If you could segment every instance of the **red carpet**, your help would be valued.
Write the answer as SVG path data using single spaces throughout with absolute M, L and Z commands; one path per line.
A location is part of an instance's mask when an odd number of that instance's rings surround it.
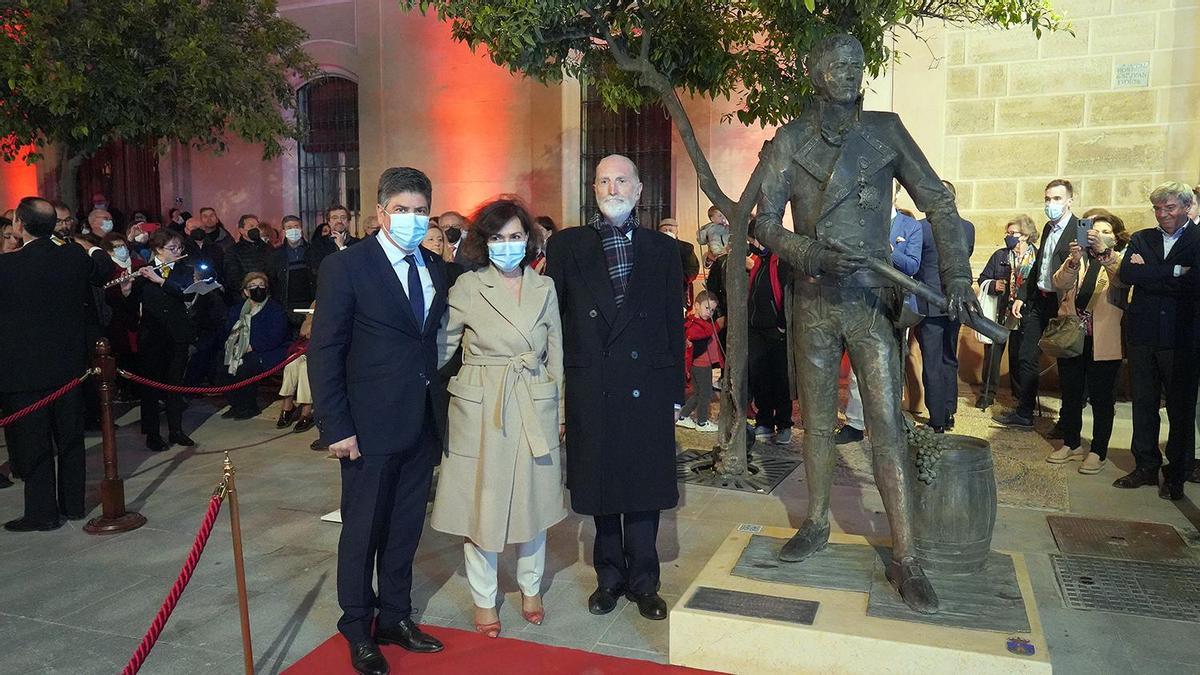
M 446 651 L 431 655 L 412 654 L 396 646 L 386 646 L 382 648 L 392 673 L 417 673 L 435 675 L 483 674 L 490 675 L 674 675 L 707 673 L 712 672 L 633 659 L 621 658 L 507 638 L 492 639 L 464 630 L 424 626 L 422 627 L 445 643 Z M 347 643 L 341 635 L 334 635 L 285 671 L 285 675 L 355 675 L 350 665 Z

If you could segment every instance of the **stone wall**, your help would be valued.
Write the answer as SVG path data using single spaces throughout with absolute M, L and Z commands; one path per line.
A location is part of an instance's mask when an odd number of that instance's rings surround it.
M 1019 212 L 1029 213 L 1040 224 L 1044 183 L 1055 177 L 1065 177 L 1076 185 L 1076 214 L 1098 205 L 1114 211 L 1135 229 L 1155 224 L 1145 196 L 1154 185 L 1170 178 L 1193 184 L 1200 176 L 1200 50 L 1195 39 L 1200 30 L 1199 0 L 1054 0 L 1053 5 L 1070 19 L 1075 34 L 1057 33 L 1038 39 L 1028 30 L 947 29 L 937 42 L 945 59 L 931 72 L 944 71 L 942 174 L 958 185 L 962 212 L 980 227 L 978 240 L 987 253 L 1000 238 L 1004 223 Z

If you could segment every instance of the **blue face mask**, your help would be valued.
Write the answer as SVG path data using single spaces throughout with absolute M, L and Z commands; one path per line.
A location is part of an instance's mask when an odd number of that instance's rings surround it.
M 105 234 L 110 233 L 113 229 L 113 221 L 105 219 L 101 222 L 100 226 L 100 230 Z
M 1062 216 L 1065 211 L 1065 204 L 1060 202 L 1053 202 L 1045 205 L 1044 211 L 1047 217 L 1052 221 L 1058 221 Z
M 488 242 L 488 252 L 491 263 L 503 272 L 511 272 L 517 268 L 525 257 L 527 246 L 525 241 Z
M 115 259 L 123 263 L 129 260 L 129 252 L 127 246 L 118 246 L 113 249 L 113 255 Z
M 1005 238 L 1005 243 L 1006 247 L 1010 250 L 1014 249 L 1019 242 L 1019 238 L 1015 235 L 1007 235 Z
M 429 220 L 429 216 L 412 213 L 391 213 L 389 217 L 388 233 L 395 244 L 405 251 L 415 251 L 427 233 Z

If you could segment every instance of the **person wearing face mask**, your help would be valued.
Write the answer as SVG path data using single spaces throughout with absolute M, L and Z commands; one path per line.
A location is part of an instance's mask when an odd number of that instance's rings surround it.
M 145 261 L 152 255 L 147 244 L 150 232 L 145 229 L 146 224 L 131 224 L 128 230 L 126 241 L 132 255 Z
M 1083 321 L 1086 333 L 1083 352 L 1076 357 L 1057 359 L 1062 393 L 1060 422 L 1063 432 L 1063 446 L 1048 455 L 1047 462 L 1062 465 L 1073 460 L 1082 460 L 1078 473 L 1089 475 L 1098 474 L 1105 465 L 1115 412 L 1116 381 L 1123 357 L 1122 340 L 1122 317 L 1128 288 L 1120 281 L 1121 254 L 1130 238 L 1121 219 L 1104 209 L 1093 209 L 1083 214 L 1084 220 L 1092 219 L 1092 225 L 1087 234 L 1089 245 L 1085 250 L 1073 238 L 1068 258 L 1054 274 L 1054 285 L 1062 294 L 1059 316 L 1077 317 Z M 1082 413 L 1085 403 L 1093 410 L 1093 427 L 1090 448 L 1085 450 L 1082 445 Z
M 1044 211 L 1048 220 L 1043 229 L 1029 274 L 1028 282 L 1022 285 L 1011 305 L 1010 313 L 1017 322 L 1022 335 L 1018 355 L 1018 367 L 1014 382 L 1017 392 L 1015 409 L 994 418 L 999 425 L 1020 430 L 1032 430 L 1040 371 L 1041 349 L 1038 343 L 1048 324 L 1058 313 L 1060 297 L 1053 285 L 1052 275 L 1065 263 L 1070 251 L 1069 244 L 1075 237 L 1079 221 L 1071 211 L 1074 190 L 1072 183 L 1064 179 L 1055 179 L 1048 183 L 1044 192 Z
M 238 221 L 239 239 L 226 252 L 224 263 L 224 278 L 231 284 L 237 284 L 251 272 L 268 273 L 268 260 L 272 249 L 263 236 L 261 226 L 257 217 L 252 214 L 243 214 Z M 237 306 L 243 305 L 240 293 L 231 293 L 226 297 L 230 305 Z
M 443 461 L 430 527 L 463 538 L 467 577 L 473 598 L 475 631 L 494 639 L 501 630 L 497 608 L 497 557 L 509 544 L 518 547 L 517 580 L 522 593 L 521 611 L 525 621 L 538 626 L 546 615 L 541 599 L 541 578 L 545 567 L 546 530 L 566 516 L 561 481 L 562 461 L 560 451 L 563 382 L 562 329 L 554 283 L 529 267 L 541 244 L 540 232 L 526 209 L 514 199 L 499 199 L 481 207 L 459 252 L 481 267 L 462 276 L 450 291 L 448 319 L 439 348 L 439 364 L 447 363 L 461 345 L 464 366 L 449 382 L 448 452 Z
M 1016 397 L 1016 381 L 1019 373 L 1018 358 L 1022 336 L 1018 322 L 1009 311 L 1020 289 L 1027 279 L 1035 258 L 1037 249 L 1034 240 L 1037 230 L 1031 218 L 1022 214 L 1007 222 L 1003 247 L 994 252 L 978 278 L 981 298 L 986 298 L 994 309 L 989 317 L 1011 329 L 1008 339 L 1003 345 L 985 344 L 983 362 L 984 369 L 982 391 L 975 403 L 976 408 L 983 410 L 994 404 L 999 384 L 1001 360 L 1006 349 L 1009 357 L 1009 371 L 1012 394 Z
M 110 313 L 105 333 L 120 368 L 136 371 L 137 334 L 139 322 L 138 307 L 132 300 L 134 277 L 130 277 L 126 282 L 104 289 L 104 301 Z M 111 276 L 113 280 L 130 274 L 145 266 L 146 262 L 131 251 L 128 241 L 119 233 L 111 233 L 102 241 L 102 247 L 110 256 L 115 266 Z M 124 401 L 133 400 L 134 392 L 125 379 L 118 381 L 118 400 Z
M 103 237 L 110 233 L 114 230 L 114 225 L 113 216 L 106 209 L 94 209 L 87 215 L 87 223 L 89 231 L 96 236 Z
M 440 652 L 444 647 L 439 640 L 423 631 L 412 619 L 413 558 L 420 539 L 433 469 L 441 449 L 435 413 L 444 405 L 445 392 L 437 375 L 438 333 L 448 306 L 445 262 L 419 245 L 427 232 L 432 186 L 426 174 L 409 166 L 384 170 L 378 183 L 376 217 L 382 225 L 377 236 L 326 257 L 320 269 L 312 336 L 307 354 L 314 412 L 322 441 L 340 461 L 342 526 L 338 549 L 337 596 L 343 613 L 337 627 L 348 642 L 351 665 L 360 673 L 388 673 L 388 666 L 378 644 L 394 644 L 413 652 Z M 371 586 L 377 571 L 378 593 Z
M 227 383 L 240 382 L 272 368 L 282 361 L 290 345 L 290 331 L 283 307 L 270 296 L 268 276 L 262 272 L 248 272 L 243 279 L 241 286 L 242 303 L 229 309 L 224 353 L 225 379 Z M 243 420 L 258 416 L 263 411 L 257 400 L 257 386 L 252 385 L 230 391 L 225 395 L 231 407 L 221 417 Z
M 567 228 L 554 235 L 548 243 L 546 276 L 554 280 L 563 320 L 567 465 L 572 509 L 595 520 L 594 556 L 598 586 L 588 599 L 588 611 L 598 615 L 612 612 L 623 595 L 636 604 L 644 619 L 666 620 L 667 606 L 658 592 L 660 575 L 657 534 L 662 510 L 675 508 L 679 497 L 675 465 L 675 423 L 684 402 L 684 278 L 676 241 L 640 224 L 635 208 L 643 190 L 636 165 L 627 157 L 610 154 L 596 165 L 593 186 L 597 209 L 586 226 Z
M 295 312 L 296 309 L 308 308 L 315 298 L 315 284 L 311 271 L 311 245 L 304 239 L 301 218 L 289 214 L 281 220 L 284 240 L 283 245 L 271 251 L 269 261 L 271 284 L 274 296 L 287 312 L 288 320 L 294 334 L 306 318 L 305 314 Z
M 676 240 L 685 278 L 686 290 L 686 301 L 687 307 L 691 307 L 693 295 L 693 284 L 699 274 L 700 264 L 695 252 L 695 248 L 692 243 L 678 239 L 678 222 L 673 218 L 665 218 L 658 224 L 658 231 Z
M 182 238 L 175 232 L 160 227 L 148 240 L 153 256 L 146 266 L 138 270 L 140 276 L 136 278 L 130 298 L 142 308 L 137 340 L 140 374 L 150 379 L 167 384 L 182 384 L 190 348 L 196 337 L 196 331 L 189 313 L 188 303 L 190 299 L 183 291 L 196 280 L 191 260 L 182 260 L 185 250 Z M 171 444 L 190 447 L 196 444 L 184 433 L 182 425 L 183 400 L 180 394 L 163 392 L 144 386 L 141 397 L 141 429 L 146 438 L 146 448 L 155 452 L 167 451 Z M 166 442 L 160 434 L 160 402 L 165 402 L 169 434 Z

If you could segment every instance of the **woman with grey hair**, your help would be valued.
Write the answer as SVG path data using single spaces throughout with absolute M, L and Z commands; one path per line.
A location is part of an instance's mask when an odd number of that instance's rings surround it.
M 1015 398 L 1015 379 L 1019 372 L 1018 359 L 1023 335 L 1017 320 L 1013 319 L 1009 309 L 1029 274 L 1037 254 L 1036 240 L 1037 230 L 1033 221 L 1027 214 L 1019 214 L 1006 224 L 1004 246 L 993 253 L 977 280 L 981 294 L 994 299 L 996 310 L 994 320 L 1007 323 L 1012 330 L 1005 345 L 986 344 L 984 351 L 984 376 L 983 389 L 975 404 L 978 409 L 985 409 L 993 405 L 999 384 L 1001 362 L 1006 346 L 1008 350 L 1010 379 Z

